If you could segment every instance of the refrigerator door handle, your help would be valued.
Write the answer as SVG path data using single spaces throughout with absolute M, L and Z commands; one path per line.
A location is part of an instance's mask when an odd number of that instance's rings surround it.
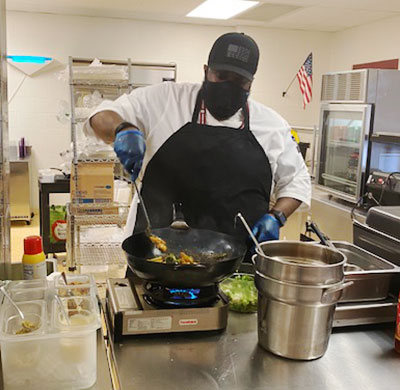
M 313 136 L 312 145 L 311 168 L 311 172 L 310 176 L 313 178 L 315 178 L 315 153 L 317 149 L 316 143 L 317 133 L 319 131 L 318 126 L 314 125 L 313 128 Z

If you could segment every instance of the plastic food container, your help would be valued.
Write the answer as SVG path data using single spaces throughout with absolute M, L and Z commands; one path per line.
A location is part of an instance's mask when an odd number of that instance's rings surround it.
M 7 288 L 11 297 L 15 302 L 19 302 L 35 300 L 45 300 L 46 296 L 46 292 L 48 288 L 47 280 L 43 279 L 38 279 L 36 280 L 29 280 L 13 281 L 8 284 Z
M 257 312 L 257 305 L 258 293 L 254 283 L 254 276 L 250 274 L 241 273 L 237 273 L 223 281 L 220 285 L 222 292 L 228 297 L 230 310 L 243 313 L 250 313 Z
M 90 295 L 95 296 L 96 294 L 95 284 L 94 280 L 92 276 L 88 275 L 80 274 L 82 275 L 67 275 L 67 279 L 68 285 L 66 286 L 63 278 L 59 274 L 55 279 L 55 288 L 56 292 L 60 297 L 77 296 L 86 296 Z
M 97 373 L 97 343 L 96 332 L 100 325 L 100 320 L 98 304 L 95 294 L 95 283 L 89 283 L 89 293 L 85 296 L 70 296 L 60 299 L 68 315 L 69 321 L 65 318 L 62 310 L 54 298 L 56 290 L 55 284 L 49 282 L 45 291 L 45 299 L 17 302 L 17 306 L 21 309 L 32 328 L 27 331 L 13 306 L 5 300 L 0 309 L 0 337 L 3 380 L 6 389 L 18 390 L 83 389 L 93 386 L 96 381 Z M 19 290 L 17 282 L 11 282 L 7 287 L 10 292 Z M 29 287 L 24 284 L 23 290 L 30 291 Z M 40 287 L 32 285 L 32 292 Z M 87 281 L 92 279 L 87 276 Z

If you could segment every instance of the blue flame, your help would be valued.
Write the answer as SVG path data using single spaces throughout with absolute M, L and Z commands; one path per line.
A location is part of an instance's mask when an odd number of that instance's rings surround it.
M 193 300 L 198 298 L 200 291 L 200 289 L 169 289 L 169 292 L 174 296 L 171 298 L 176 299 L 188 299 Z

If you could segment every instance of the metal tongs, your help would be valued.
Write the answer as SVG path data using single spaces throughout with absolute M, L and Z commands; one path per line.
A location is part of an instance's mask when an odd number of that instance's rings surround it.
M 133 181 L 135 189 L 138 195 L 139 201 L 140 204 L 144 213 L 145 218 L 147 226 L 146 227 L 144 232 L 147 237 L 148 237 L 149 241 L 153 246 L 155 255 L 161 255 L 162 253 L 156 246 L 150 238 L 152 236 L 151 229 L 151 224 L 147 209 L 144 202 L 140 192 L 136 183 L 136 181 Z
M 144 202 L 136 183 L 136 181 L 133 181 L 136 192 L 137 193 L 139 198 L 139 202 L 143 210 L 146 221 L 147 226 L 145 230 L 146 235 L 149 237 L 150 237 L 151 233 L 151 225 L 148 213 Z
M 306 231 L 310 231 L 315 233 L 318 237 L 323 245 L 327 246 L 332 249 L 336 251 L 337 251 L 337 249 L 333 244 L 329 238 L 324 234 L 321 231 L 315 222 L 308 222 L 307 220 L 306 225 Z

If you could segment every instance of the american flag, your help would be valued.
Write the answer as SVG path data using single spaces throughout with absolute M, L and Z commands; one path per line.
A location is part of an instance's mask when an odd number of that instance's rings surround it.
M 296 76 L 299 82 L 300 89 L 303 96 L 303 107 L 305 110 L 306 104 L 310 103 L 312 98 L 312 53 L 310 53 L 304 63 L 301 67 Z

